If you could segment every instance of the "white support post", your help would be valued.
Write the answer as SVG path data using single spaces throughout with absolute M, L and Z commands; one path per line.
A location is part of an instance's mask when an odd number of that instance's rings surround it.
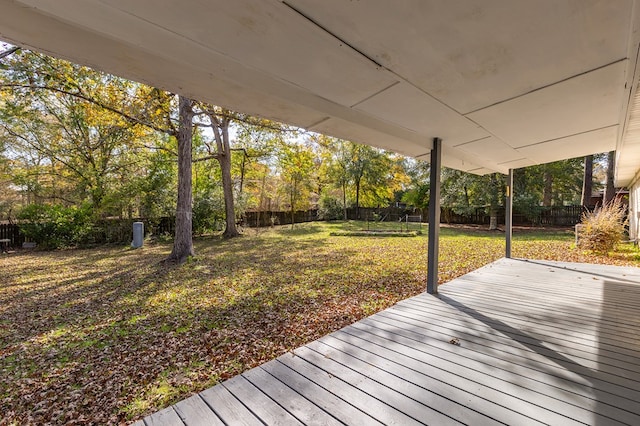
M 505 209 L 505 258 L 511 258 L 512 229 L 512 223 L 513 191 L 513 169 L 509 169 L 506 188 Z
M 442 141 L 438 138 L 434 138 L 431 152 L 430 175 L 430 191 L 429 206 L 428 229 L 428 251 L 427 292 L 430 294 L 437 294 L 438 278 L 439 233 L 440 223 L 440 184 L 441 162 L 441 151 Z

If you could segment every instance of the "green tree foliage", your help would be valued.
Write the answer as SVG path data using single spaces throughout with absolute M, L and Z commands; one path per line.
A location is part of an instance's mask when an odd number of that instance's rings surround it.
M 27 194 L 28 201 L 59 203 L 67 205 L 89 203 L 94 216 L 131 215 L 137 209 L 124 194 L 135 192 L 143 185 L 145 163 L 144 156 L 157 141 L 159 135 L 149 126 L 140 125 L 142 119 L 131 119 L 133 112 L 149 117 L 157 114 L 158 108 L 150 112 L 150 90 L 134 83 L 39 54 L 21 51 L 3 62 L 0 113 L 0 130 L 9 147 L 15 167 L 14 184 Z
M 37 243 L 42 247 L 49 249 L 54 249 L 64 247 L 70 247 L 87 242 L 93 230 L 90 210 L 88 206 L 76 207 L 65 207 L 58 205 L 44 205 L 32 204 L 23 208 L 18 217 L 21 221 L 21 230 L 27 238 Z
M 402 159 L 386 152 L 369 146 L 322 136 L 313 139 L 321 146 L 322 164 L 320 171 L 321 178 L 328 187 L 339 190 L 342 197 L 342 204 L 345 209 L 349 199 L 356 210 L 358 216 L 360 206 L 371 207 L 387 206 L 394 198 L 394 194 L 409 182 Z
M 551 206 L 571 205 L 580 203 L 584 172 L 583 157 L 528 167 L 516 170 L 514 174 L 514 205 L 523 208 L 534 205 Z
M 413 160 L 406 160 L 404 164 L 409 181 L 407 188 L 403 193 L 400 200 L 410 206 L 423 209 L 428 207 L 429 201 L 430 164 L 425 162 Z
M 351 143 L 342 140 L 322 135 L 317 135 L 313 139 L 320 147 L 322 161 L 319 173 L 319 178 L 322 183 L 324 191 L 320 206 L 323 216 L 334 217 L 336 212 L 332 211 L 339 206 L 342 210 L 342 219 L 347 219 L 347 199 L 350 181 L 349 169 L 351 154 Z M 340 194 L 331 195 L 332 190 L 338 191 Z M 337 201 L 339 196 L 341 201 Z
M 177 143 L 181 131 L 178 96 L 32 52 L 21 51 L 0 59 L 0 190 L 0 214 L 8 216 L 17 203 L 57 204 L 65 207 L 88 205 L 94 217 L 162 216 L 175 214 L 179 180 L 178 159 L 187 155 L 186 147 Z M 400 157 L 372 147 L 324 136 L 305 134 L 277 123 L 241 114 L 203 103 L 192 102 L 192 146 L 193 164 L 181 168 L 182 173 L 193 171 L 194 230 L 205 233 L 219 228 L 222 218 L 226 220 L 225 231 L 233 235 L 237 218 L 247 209 L 292 211 L 318 206 L 326 217 L 346 216 L 347 206 L 385 207 L 398 199 L 417 207 L 427 207 L 429 200 L 429 164 Z M 580 198 L 583 170 L 581 158 L 516 170 L 515 176 L 515 209 L 534 216 L 541 207 L 577 203 Z M 477 176 L 444 168 L 442 178 L 442 205 L 459 214 L 472 214 L 479 206 L 494 216 L 504 197 L 504 182 L 500 175 Z M 594 177 L 603 169 L 596 155 L 594 162 Z M 191 208 L 189 201 L 181 209 Z
M 286 194 L 293 225 L 294 219 L 294 212 L 298 209 L 305 209 L 309 207 L 309 197 L 312 186 L 313 173 L 315 168 L 313 151 L 307 146 L 299 143 L 290 143 L 281 145 L 279 155 L 279 167 L 283 185 L 282 189 Z
M 442 206 L 447 208 L 457 214 L 466 215 L 474 214 L 477 208 L 484 207 L 491 218 L 490 229 L 495 229 L 497 225 L 496 221 L 498 208 L 502 205 L 502 201 L 504 197 L 504 181 L 500 174 L 490 174 L 481 176 L 443 167 L 442 175 L 441 190 L 441 202 Z M 446 216 L 442 218 L 447 221 L 450 219 Z

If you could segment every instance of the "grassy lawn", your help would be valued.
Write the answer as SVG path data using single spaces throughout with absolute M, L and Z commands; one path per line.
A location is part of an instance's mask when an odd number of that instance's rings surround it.
M 196 240 L 197 258 L 178 268 L 159 263 L 171 250 L 170 244 L 154 243 L 139 250 L 117 247 L 48 252 L 14 253 L 0 256 L 0 399 L 0 424 L 47 423 L 118 423 L 134 420 L 330 332 L 425 290 L 427 251 L 426 226 L 417 237 L 349 237 L 328 235 L 334 231 L 366 229 L 366 223 L 314 223 L 257 231 L 248 229 L 243 237 L 228 241 L 213 237 Z M 445 227 L 441 230 L 440 279 L 443 283 L 503 256 L 504 233 L 483 231 L 476 227 Z M 512 254 L 519 257 L 640 266 L 640 252 L 627 245 L 609 257 L 587 254 L 572 248 L 572 231 L 516 230 Z

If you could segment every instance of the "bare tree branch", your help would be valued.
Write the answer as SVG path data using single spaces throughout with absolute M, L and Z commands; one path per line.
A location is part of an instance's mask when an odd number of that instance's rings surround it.
M 147 127 L 162 133 L 168 134 L 172 136 L 176 136 L 175 128 L 167 129 L 169 128 L 163 128 L 146 121 L 140 119 L 90 97 L 84 94 L 80 91 L 74 92 L 50 86 L 32 85 L 28 85 L 12 83 L 2 83 L 0 87 L 20 88 L 29 89 L 47 90 L 78 98 L 96 105 L 120 116 L 132 123 Z
M 12 47 L 14 48 L 10 48 L 2 52 L 0 52 L 0 59 L 1 59 L 10 55 L 21 49 L 20 47 Z

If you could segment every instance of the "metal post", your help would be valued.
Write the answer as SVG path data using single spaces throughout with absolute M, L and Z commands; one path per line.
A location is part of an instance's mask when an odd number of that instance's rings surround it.
M 441 161 L 441 151 L 442 141 L 438 138 L 434 138 L 431 152 L 430 175 L 430 196 L 429 200 L 428 231 L 428 259 L 427 282 L 427 292 L 430 294 L 437 294 L 438 276 L 439 233 L 440 221 L 440 183 Z
M 507 178 L 506 192 L 505 207 L 505 238 L 506 242 L 505 255 L 506 258 L 511 258 L 512 227 L 512 218 L 513 196 L 513 169 L 509 169 L 509 172 Z

